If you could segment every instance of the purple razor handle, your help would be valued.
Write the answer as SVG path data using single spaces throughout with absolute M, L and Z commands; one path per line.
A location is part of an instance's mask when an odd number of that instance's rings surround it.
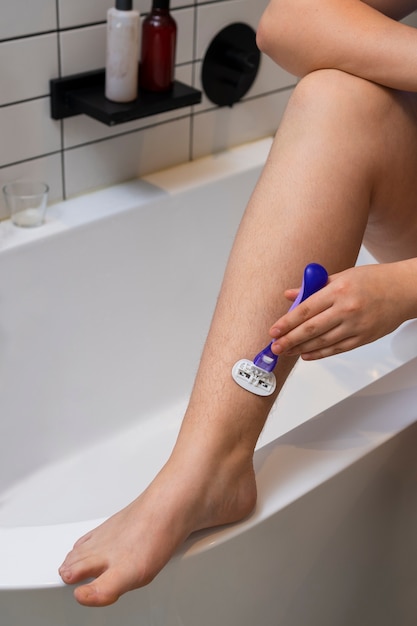
M 328 274 L 324 267 L 316 263 L 311 263 L 305 267 L 301 290 L 289 310 L 290 312 L 303 301 L 326 285 L 328 280 Z M 260 368 L 268 372 L 272 372 L 276 365 L 279 357 L 272 352 L 271 347 L 274 342 L 274 339 L 270 344 L 263 349 L 255 358 L 253 362 L 255 366 Z
M 247 359 L 242 359 L 235 363 L 232 369 L 232 377 L 237 384 L 246 390 L 254 394 L 261 396 L 269 396 L 274 393 L 276 386 L 276 379 L 273 372 L 278 360 L 278 356 L 273 353 L 271 349 L 273 341 L 255 357 L 254 361 Z M 303 301 L 326 285 L 328 280 L 328 273 L 320 264 L 312 263 L 305 267 L 302 285 L 299 294 L 289 310 L 291 310 Z

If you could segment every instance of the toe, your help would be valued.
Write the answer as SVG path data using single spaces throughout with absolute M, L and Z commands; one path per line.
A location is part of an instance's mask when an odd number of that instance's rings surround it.
M 106 570 L 106 564 L 94 558 L 85 558 L 81 560 L 73 561 L 67 557 L 63 564 L 59 569 L 59 573 L 63 581 L 68 584 L 73 584 L 90 578 L 94 578 L 101 575 Z
M 78 587 L 74 591 L 74 595 L 77 601 L 84 606 L 99 607 L 110 605 L 117 601 L 122 594 L 132 589 L 131 583 L 122 572 L 113 570 L 107 570 L 92 582 Z

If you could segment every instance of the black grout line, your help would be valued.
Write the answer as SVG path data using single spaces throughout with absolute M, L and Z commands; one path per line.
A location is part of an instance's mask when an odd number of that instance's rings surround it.
M 65 201 L 66 197 L 66 183 L 65 160 L 64 137 L 64 120 L 60 120 L 60 133 L 61 155 L 60 164 L 61 162 L 61 174 L 62 196 Z M 62 76 L 62 59 L 61 40 L 61 36 L 60 31 L 58 31 L 57 42 L 58 64 L 58 74 L 61 79 Z M 59 0 L 56 0 L 56 5 L 57 25 L 59 30 L 60 24 L 60 15 Z
M 47 35 L 56 34 L 58 31 L 55 29 L 52 30 L 35 32 L 23 35 L 19 35 L 12 37 L 0 39 L 0 44 L 13 42 L 16 41 L 23 40 L 31 38 L 41 37 Z
M 62 150 L 56 150 L 58 151 L 54 151 L 37 155 L 35 156 L 13 162 L 7 163 L 3 165 L 0 165 L 0 170 L 1 170 L 23 164 L 24 163 L 28 163 L 36 160 L 45 158 L 61 154 Z
M 194 152 L 193 148 L 194 136 L 194 113 L 192 113 L 189 117 L 190 132 L 189 141 L 189 161 L 193 161 L 194 159 Z
M 48 98 L 49 98 L 49 94 L 45 92 L 45 94 L 21 100 L 9 102 L 2 104 L 0 104 L 0 109 L 18 105 L 27 103 Z
M 9 43 L 13 41 L 17 41 L 49 35 L 63 33 L 77 30 L 81 30 L 92 27 L 101 25 L 105 25 L 105 20 L 103 21 L 82 24 L 73 26 L 60 28 L 59 26 L 55 29 L 44 31 L 35 32 L 8 38 L 0 39 L 0 44 L 5 43 Z
M 65 159 L 65 150 L 63 146 L 61 152 L 61 172 L 62 192 L 63 200 L 67 200 L 66 186 L 66 182 Z M 61 139 L 62 147 L 64 143 L 64 122 L 62 119 L 60 122 L 61 130 L 60 128 L 61 135 Z
M 197 49 L 197 34 L 198 12 L 198 3 L 194 0 L 193 33 L 193 43 L 192 50 L 193 58 L 195 61 Z M 194 141 L 194 119 L 195 109 L 194 105 L 191 109 L 190 120 L 190 127 L 189 150 L 189 160 L 192 161 L 194 153 L 193 147 Z M 192 70 L 192 85 L 195 86 L 196 82 L 196 73 L 197 63 L 193 61 Z
M 59 77 L 62 77 L 62 60 L 61 47 L 60 32 L 59 28 L 60 24 L 60 19 L 59 0 L 56 0 L 56 8 L 57 22 L 58 30 L 57 43 L 58 65 L 58 71 Z

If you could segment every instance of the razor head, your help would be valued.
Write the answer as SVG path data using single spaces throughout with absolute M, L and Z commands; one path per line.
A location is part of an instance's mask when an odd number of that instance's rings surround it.
M 232 367 L 232 376 L 236 383 L 243 388 L 252 393 L 261 396 L 269 396 L 275 391 L 276 385 L 275 375 L 257 366 L 251 361 L 247 359 L 241 359 Z

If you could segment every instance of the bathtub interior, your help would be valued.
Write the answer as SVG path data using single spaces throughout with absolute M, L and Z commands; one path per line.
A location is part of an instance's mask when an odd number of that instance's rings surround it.
M 0 473 L 0 530 L 46 527 L 59 529 L 72 524 L 68 546 L 79 534 L 131 501 L 150 481 L 170 453 L 188 399 L 234 234 L 270 145 L 270 140 L 227 153 L 52 207 L 44 232 L 22 233 L 23 240 L 5 244 L 0 253 L 0 379 L 2 403 Z M 261 449 L 297 426 L 417 357 L 417 329 L 412 322 L 377 343 L 323 362 L 298 364 L 270 417 L 259 444 Z M 360 262 L 372 261 L 363 250 Z
M 246 202 L 260 170 L 248 158 L 242 160 L 241 151 L 194 164 L 191 175 L 188 166 L 124 185 L 52 207 L 44 230 L 18 232 L 15 227 L 3 237 L 7 241 L 21 235 L 25 239 L 0 251 L 0 343 L 0 375 L 2 411 L 0 470 L 0 525 L 9 527 L 61 523 L 106 516 L 134 497 L 126 483 L 136 483 L 135 491 L 145 486 L 162 464 L 172 446 L 189 395 L 218 292 L 229 250 Z M 260 146 L 255 164 L 271 144 L 269 139 Z M 135 440 L 138 444 L 129 459 L 129 442 Z M 138 477 L 138 481 L 125 480 L 128 475 Z M 87 476 L 92 490 L 84 488 Z

